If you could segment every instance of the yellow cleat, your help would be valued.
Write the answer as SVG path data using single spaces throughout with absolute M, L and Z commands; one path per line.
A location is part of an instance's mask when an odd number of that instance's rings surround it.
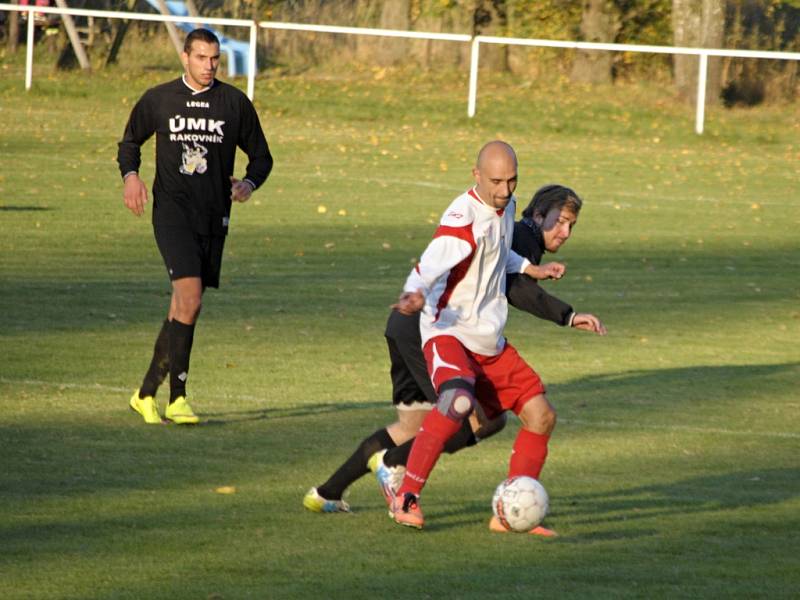
M 184 396 L 180 396 L 167 406 L 165 413 L 165 418 L 176 424 L 195 424 L 199 423 L 199 418 L 193 411 Z
M 143 417 L 145 422 L 149 424 L 162 424 L 162 420 L 158 411 L 158 404 L 153 396 L 147 396 L 144 398 L 139 398 L 139 390 L 137 390 L 131 398 L 129 404 L 132 410 L 138 413 Z
M 311 488 L 304 497 L 303 502 L 303 506 L 308 510 L 312 512 L 323 513 L 350 512 L 350 508 L 347 502 L 343 500 L 329 500 L 322 497 L 318 492 L 316 488 Z

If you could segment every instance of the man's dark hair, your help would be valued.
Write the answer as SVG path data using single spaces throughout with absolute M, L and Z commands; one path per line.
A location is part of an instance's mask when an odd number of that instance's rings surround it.
M 207 29 L 199 28 L 192 31 L 186 36 L 184 44 L 184 50 L 188 55 L 191 51 L 192 43 L 196 40 L 219 46 L 220 44 L 219 40 L 213 32 Z
M 549 184 L 537 190 L 529 204 L 522 213 L 523 218 L 533 219 L 537 215 L 543 218 L 554 208 L 561 210 L 566 208 L 572 212 L 577 216 L 582 206 L 582 201 L 575 191 L 570 188 L 556 184 Z

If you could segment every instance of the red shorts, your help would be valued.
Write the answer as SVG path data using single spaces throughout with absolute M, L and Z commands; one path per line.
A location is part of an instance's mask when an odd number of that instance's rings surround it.
M 465 348 L 461 342 L 452 336 L 437 336 L 429 340 L 423 347 L 430 377 L 437 392 L 444 382 L 455 378 L 474 379 L 477 400 L 491 420 L 506 410 L 511 410 L 518 415 L 526 402 L 537 395 L 545 393 L 545 387 L 537 374 L 520 356 L 514 347 L 507 342 L 502 352 L 494 357 L 477 354 Z

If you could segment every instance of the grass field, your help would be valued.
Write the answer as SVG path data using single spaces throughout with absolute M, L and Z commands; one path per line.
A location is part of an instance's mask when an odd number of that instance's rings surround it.
M 220 291 L 209 291 L 195 339 L 190 393 L 205 423 L 195 428 L 147 427 L 126 406 L 143 373 L 170 293 L 147 218 L 136 219 L 124 209 L 114 154 L 131 106 L 146 88 L 173 75 L 169 70 L 100 71 L 88 78 L 37 69 L 32 92 L 24 93 L 20 63 L 0 64 L 0 453 L 0 598 L 25 598 L 795 598 L 800 592 L 800 141 L 798 104 L 729 111 L 710 108 L 704 137 L 693 135 L 693 108 L 676 103 L 667 88 L 628 85 L 596 90 L 482 74 L 477 118 L 467 120 L 465 77 L 394 70 L 262 77 L 256 84 L 256 104 L 276 158 L 275 172 L 261 191 L 234 212 Z M 519 200 L 524 205 L 538 186 L 555 181 L 575 187 L 586 201 L 576 233 L 558 257 L 568 265 L 567 278 L 550 286 L 560 297 L 603 318 L 610 332 L 604 339 L 512 313 L 506 334 L 546 381 L 560 417 L 542 480 L 552 497 L 549 524 L 562 534 L 553 542 L 487 532 L 490 497 L 504 473 L 518 423 L 476 448 L 442 458 L 422 499 L 429 525 L 421 534 L 392 525 L 374 482 L 365 478 L 350 490 L 354 515 L 317 516 L 300 507 L 305 490 L 322 482 L 366 434 L 393 419 L 383 329 L 389 306 L 447 203 L 470 184 L 469 169 L 479 145 L 498 136 L 513 144 L 521 158 Z M 152 145 L 146 146 L 144 176 L 153 179 Z M 235 494 L 215 493 L 220 486 L 235 486 Z

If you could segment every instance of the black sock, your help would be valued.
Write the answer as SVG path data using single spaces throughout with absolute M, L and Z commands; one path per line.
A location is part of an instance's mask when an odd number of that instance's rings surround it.
M 158 388 L 165 379 L 169 371 L 169 335 L 170 321 L 165 319 L 154 346 L 153 354 L 149 368 L 140 387 L 139 397 L 143 398 L 147 396 L 155 396 Z
M 337 470 L 325 483 L 317 488 L 318 493 L 325 499 L 334 500 L 340 500 L 346 488 L 369 471 L 367 464 L 370 457 L 375 453 L 383 449 L 394 448 L 395 444 L 385 428 L 375 432 L 363 440 L 356 450 Z
M 174 319 L 170 322 L 169 339 L 170 394 L 170 404 L 179 396 L 186 396 L 186 381 L 188 377 L 189 365 L 195 325 L 184 324 Z
M 451 454 L 465 447 L 476 444 L 477 440 L 472 431 L 469 419 L 465 419 L 460 430 L 445 443 L 444 451 Z M 387 451 L 383 459 L 384 464 L 390 467 L 401 466 L 405 466 L 415 437 L 402 444 Z
M 405 466 L 415 438 L 411 438 L 402 444 L 387 451 L 383 458 L 384 465 L 391 467 L 400 466 Z
M 467 417 L 463 422 L 461 428 L 445 443 L 444 452 L 452 454 L 466 447 L 477 444 L 477 440 L 472 430 L 470 421 Z

